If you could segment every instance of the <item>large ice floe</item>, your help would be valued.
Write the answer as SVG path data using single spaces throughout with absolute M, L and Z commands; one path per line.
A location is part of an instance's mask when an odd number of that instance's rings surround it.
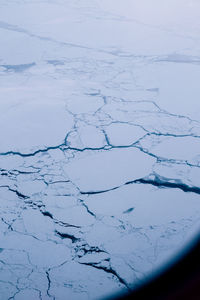
M 119 292 L 131 291 L 142 281 L 173 258 L 189 241 L 200 227 L 200 84 L 200 2 L 196 0 L 83 0 L 0 0 L 0 251 L 0 300 L 67 300 L 102 299 Z

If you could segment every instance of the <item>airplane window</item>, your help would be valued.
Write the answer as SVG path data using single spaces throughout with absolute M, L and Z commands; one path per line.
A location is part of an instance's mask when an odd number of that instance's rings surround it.
M 90 300 L 114 298 L 132 293 L 160 274 L 182 258 L 194 245 L 199 233 L 200 221 L 200 64 L 200 2 L 196 0 L 29 0 L 0 0 L 0 242 L 0 300 L 67 300 Z

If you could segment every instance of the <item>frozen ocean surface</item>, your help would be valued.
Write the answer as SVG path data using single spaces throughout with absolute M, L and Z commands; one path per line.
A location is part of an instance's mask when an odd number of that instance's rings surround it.
M 150 274 L 172 259 L 184 246 L 200 227 L 200 12 L 200 0 L 194 0 L 91 0 L 0 0 L 0 227 L 0 300 L 67 300 L 101 299 L 118 292 L 131 290 Z

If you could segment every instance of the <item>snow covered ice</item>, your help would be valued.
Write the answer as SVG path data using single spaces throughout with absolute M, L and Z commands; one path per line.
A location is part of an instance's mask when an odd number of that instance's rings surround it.
M 199 229 L 200 223 L 200 55 L 200 1 L 194 0 L 139 0 L 0 0 L 0 251 L 0 300 L 48 300 L 75 300 L 100 299 L 122 291 L 130 291 L 147 276 L 173 258 Z

